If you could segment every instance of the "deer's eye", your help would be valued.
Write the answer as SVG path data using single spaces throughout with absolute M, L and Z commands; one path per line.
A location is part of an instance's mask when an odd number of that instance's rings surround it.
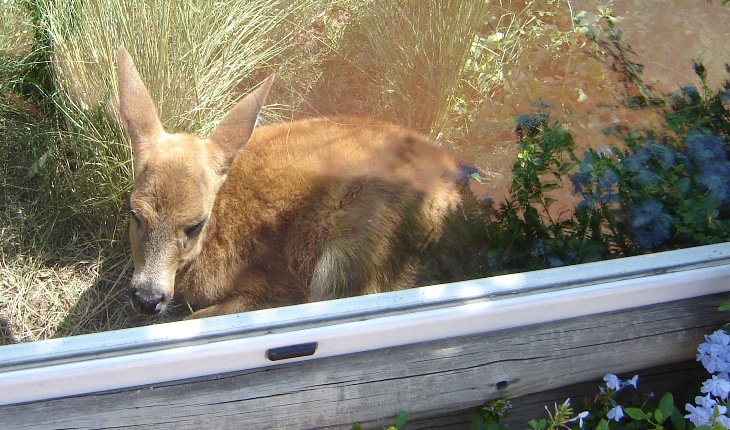
M 142 228 L 142 222 L 137 212 L 133 210 L 129 210 L 129 215 L 134 221 L 137 226 L 137 227 Z
M 200 232 L 205 224 L 206 220 L 204 219 L 197 223 L 189 226 L 184 229 L 185 234 L 189 238 L 193 238 L 197 236 Z

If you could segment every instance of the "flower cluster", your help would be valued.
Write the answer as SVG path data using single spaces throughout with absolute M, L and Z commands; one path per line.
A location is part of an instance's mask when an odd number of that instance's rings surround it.
M 664 113 L 665 122 L 661 128 L 638 130 L 619 125 L 608 127 L 604 132 L 619 139 L 622 144 L 588 150 L 578 155 L 571 131 L 549 115 L 550 105 L 536 104 L 536 112 L 519 115 L 515 129 L 518 139 L 516 158 L 512 170 L 512 182 L 507 199 L 501 205 L 487 202 L 475 209 L 468 234 L 489 244 L 489 252 L 469 252 L 484 261 L 475 261 L 476 275 L 486 272 L 497 274 L 562 266 L 659 251 L 730 241 L 730 118 L 726 100 L 730 97 L 730 79 L 717 93 L 709 90 L 703 69 L 699 63 L 696 67 L 702 82 L 702 92 L 694 87 L 683 88 L 681 94 L 667 99 L 671 109 Z M 564 194 L 553 191 L 566 185 L 566 179 L 570 180 L 570 190 L 578 199 L 565 199 Z M 575 207 L 564 207 L 575 201 Z
M 593 150 L 585 151 L 583 160 L 578 167 L 578 171 L 572 175 L 571 180 L 573 187 L 573 194 L 579 194 L 583 196 L 583 201 L 579 203 L 577 210 L 593 210 L 600 206 L 616 204 L 620 203 L 619 192 L 619 176 L 610 159 Z
M 692 171 L 696 173 L 697 180 L 701 188 L 708 192 L 716 201 L 716 205 L 730 203 L 730 166 L 725 149 L 725 142 L 721 137 L 711 134 L 705 134 L 697 132 L 687 137 L 685 141 L 687 155 Z
M 730 336 L 723 330 L 719 330 L 709 335 L 705 336 L 706 342 L 702 343 L 698 348 L 697 360 L 701 362 L 702 364 L 710 374 L 720 373 L 726 380 L 730 367 L 728 360 L 730 360 L 730 347 Z
M 671 235 L 671 231 L 672 217 L 667 212 L 664 204 L 655 199 L 648 199 L 630 207 L 627 215 L 627 219 L 632 229 L 636 243 L 645 248 L 653 248 L 665 242 Z
M 656 142 L 652 139 L 647 139 L 644 143 L 636 148 L 635 151 L 623 159 L 622 163 L 626 172 L 636 175 L 637 183 L 644 186 L 654 185 L 662 180 L 656 173 L 659 170 L 667 171 L 677 166 L 678 155 L 672 146 L 661 141 Z
M 582 161 L 578 165 L 578 171 L 571 175 L 573 193 L 583 198 L 575 210 L 599 213 L 606 218 L 610 230 L 614 230 L 618 222 L 627 222 L 634 244 L 646 249 L 655 249 L 671 241 L 675 234 L 677 240 L 700 238 L 702 230 L 718 231 L 712 221 L 723 216 L 720 208 L 730 203 L 730 162 L 727 155 L 725 139 L 711 132 L 696 128 L 680 140 L 658 137 L 652 133 L 627 135 L 626 140 L 629 148 L 623 153 L 616 150 L 605 154 L 592 150 L 586 151 Z M 617 217 L 607 210 L 611 208 L 619 208 L 614 214 L 624 214 Z
M 705 337 L 706 341 L 698 347 L 697 360 L 701 362 L 705 368 L 713 377 L 704 382 L 701 391 L 705 395 L 695 397 L 695 405 L 687 403 L 685 407 L 688 414 L 684 416 L 697 426 L 718 424 L 725 428 L 730 428 L 730 417 L 728 417 L 727 402 L 730 391 L 730 378 L 728 372 L 730 368 L 730 336 L 723 330 L 719 330 Z
M 624 416 L 624 411 L 622 407 L 615 402 L 615 397 L 618 392 L 624 388 L 631 386 L 637 389 L 638 379 L 638 375 L 636 375 L 631 379 L 624 381 L 620 380 L 615 374 L 606 374 L 603 379 L 606 388 L 600 386 L 600 391 L 606 395 L 612 408 L 607 412 L 607 417 L 609 420 L 620 421 Z

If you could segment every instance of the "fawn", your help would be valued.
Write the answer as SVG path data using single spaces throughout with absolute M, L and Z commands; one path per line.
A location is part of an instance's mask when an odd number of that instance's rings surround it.
M 205 138 L 184 134 L 170 134 L 162 127 L 154 104 L 128 52 L 122 47 L 118 51 L 119 112 L 133 151 L 134 184 L 129 199 L 130 235 L 134 264 L 131 286 L 132 302 L 139 311 L 149 314 L 160 314 L 173 299 L 186 301 L 199 317 L 413 287 L 430 249 L 445 233 L 446 218 L 460 208 L 466 174 L 451 152 L 419 133 L 381 121 L 353 118 L 314 119 L 256 127 L 257 119 L 273 81 L 273 75 L 237 103 Z

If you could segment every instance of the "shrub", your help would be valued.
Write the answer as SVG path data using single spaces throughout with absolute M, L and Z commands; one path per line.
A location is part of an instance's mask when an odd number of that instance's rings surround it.
M 707 88 L 704 69 L 699 62 L 695 67 L 703 85 L 702 96 L 697 88 L 689 87 L 669 97 L 665 129 L 637 131 L 622 129 L 606 130 L 622 141 L 613 148 L 605 150 L 590 149 L 578 158 L 570 133 L 551 118 L 544 105 L 535 113 L 520 116 L 517 121 L 518 155 L 512 170 L 514 176 L 507 201 L 497 208 L 489 201 L 481 209 L 482 229 L 488 232 L 490 243 L 488 266 L 498 272 L 552 267 L 720 242 L 730 240 L 730 132 L 730 113 L 727 106 L 730 95 L 730 79 L 716 92 Z M 550 210 L 555 201 L 550 193 L 564 186 L 567 177 L 578 201 L 573 211 L 556 215 Z

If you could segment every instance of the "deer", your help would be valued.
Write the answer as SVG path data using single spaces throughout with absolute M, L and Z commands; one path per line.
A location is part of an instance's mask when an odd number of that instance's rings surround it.
M 133 184 L 128 200 L 129 232 L 134 270 L 130 283 L 131 301 L 138 312 L 161 316 L 173 302 L 189 303 L 192 319 L 415 287 L 432 248 L 447 233 L 447 218 L 458 211 L 464 199 L 465 169 L 452 152 L 421 133 L 383 120 L 352 117 L 313 118 L 258 126 L 259 115 L 275 78 L 273 74 L 235 104 L 205 138 L 183 133 L 168 133 L 127 49 L 120 47 L 117 53 L 119 115 L 132 149 Z

